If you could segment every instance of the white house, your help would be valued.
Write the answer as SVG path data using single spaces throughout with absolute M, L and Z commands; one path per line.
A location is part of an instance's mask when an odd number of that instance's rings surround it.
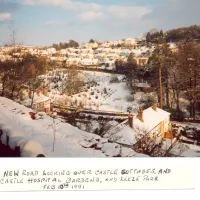
M 66 61 L 66 63 L 68 66 L 73 65 L 79 65 L 81 60 L 80 58 L 68 58 Z
M 47 50 L 48 54 L 55 54 L 56 53 L 56 49 L 54 48 L 48 48 Z
M 102 53 L 109 53 L 113 50 L 111 48 L 107 47 L 108 48 L 103 48 L 102 51 Z
M 45 56 L 49 55 L 49 52 L 46 50 L 41 50 L 40 49 L 39 54 Z
M 102 63 L 103 63 L 104 59 L 105 61 L 106 55 L 105 53 L 99 53 L 95 55 L 95 58 L 98 59 L 99 62 Z
M 116 137 L 115 142 L 120 142 L 124 144 L 132 145 L 136 145 L 138 142 L 144 138 L 147 138 L 147 142 L 151 142 L 152 140 L 155 144 L 159 144 L 164 137 L 165 139 L 165 134 L 166 134 L 171 131 L 170 115 L 171 114 L 159 108 L 155 105 L 152 106 L 147 109 L 143 110 L 140 107 L 137 114 L 130 114 L 126 125 L 122 124 L 121 127 L 117 127 L 116 131 L 115 129 L 114 129 L 106 134 L 106 138 L 107 137 L 111 139 Z
M 118 54 L 114 53 L 109 53 L 109 55 L 108 53 L 106 57 L 110 60 L 114 60 L 118 58 L 119 57 Z
M 110 43 L 106 42 L 103 42 L 100 46 L 104 48 L 109 48 L 110 47 Z
M 61 49 L 60 52 L 61 55 L 66 55 L 67 53 L 66 49 Z
M 93 42 L 95 43 L 86 43 L 84 46 L 84 47 L 89 48 L 98 48 L 98 46 L 99 46 L 97 42 Z
M 36 89 L 36 91 L 33 95 L 33 92 L 27 89 L 22 89 L 19 94 L 20 100 L 23 105 L 27 106 L 31 106 L 31 102 L 32 104 L 32 108 L 37 111 L 42 111 L 47 113 L 50 112 L 50 98 L 46 96 L 43 94 L 42 93 L 40 89 Z M 33 104 L 32 102 L 33 100 Z
M 91 48 L 86 48 L 84 49 L 85 48 L 81 49 L 81 53 L 86 54 L 93 54 L 93 49 Z
M 103 63 L 105 63 L 105 65 L 107 65 L 106 69 L 109 70 L 114 70 L 115 68 L 115 60 L 107 60 Z
M 80 56 L 80 54 L 68 52 L 67 53 L 68 58 L 79 58 Z
M 170 113 L 163 110 L 159 108 L 155 105 L 152 106 L 147 109 L 143 110 L 140 108 L 138 111 L 138 115 L 133 118 L 133 130 L 137 133 L 152 134 L 156 132 L 161 136 L 164 137 L 164 134 L 169 131 L 170 131 L 171 127 L 170 118 Z
M 98 59 L 82 59 L 80 63 L 82 64 L 80 65 L 86 65 L 84 66 L 89 65 L 87 66 L 92 65 L 97 65 L 98 63 Z
M 80 58 L 83 59 L 93 59 L 94 58 L 94 54 L 92 53 L 81 53 Z
M 169 48 L 174 52 L 178 51 L 177 45 L 176 44 L 171 42 L 170 44 L 169 42 Z
M 127 46 L 136 46 L 137 43 L 135 39 L 131 38 L 127 38 L 126 40 L 125 38 L 124 44 Z
M 130 55 L 131 51 L 128 49 L 122 49 L 120 53 L 120 56 L 128 57 Z

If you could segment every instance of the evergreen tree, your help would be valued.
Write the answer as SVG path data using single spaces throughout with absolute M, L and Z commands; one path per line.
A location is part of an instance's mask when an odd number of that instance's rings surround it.
M 151 35 L 149 31 L 146 36 L 146 42 L 149 43 L 151 42 Z

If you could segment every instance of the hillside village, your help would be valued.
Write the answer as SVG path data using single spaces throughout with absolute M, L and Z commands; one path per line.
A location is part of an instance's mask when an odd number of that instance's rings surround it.
M 20 47 L 20 52 L 15 52 L 14 56 L 18 57 L 22 56 L 27 53 L 29 53 L 32 55 L 43 56 L 47 56 L 50 61 L 66 62 L 66 65 L 69 66 L 73 64 L 80 66 L 101 66 L 101 69 L 107 67 L 108 70 L 113 70 L 115 66 L 115 60 L 119 59 L 125 61 L 126 61 L 130 53 L 134 53 L 135 59 L 137 60 L 137 64 L 141 65 L 145 65 L 147 62 L 149 57 L 153 51 L 153 47 L 149 48 L 144 45 L 142 45 L 145 40 L 143 39 L 138 39 L 128 38 L 124 40 L 114 41 L 108 41 L 100 43 L 98 42 L 87 43 L 76 48 L 69 48 L 57 50 L 54 48 L 47 48 L 43 49 L 42 47 L 34 48 L 36 47 L 23 47 L 25 46 Z M 1 47 L 0 52 L 0 59 L 2 60 L 9 59 L 10 56 L 6 54 L 10 51 L 10 47 Z
M 12 85 L 12 90 L 8 89 L 5 83 L 10 84 L 5 71 L 1 71 L 1 84 L 0 90 L 2 94 L 0 98 L 1 116 L 0 121 L 1 139 L 0 148 L 6 149 L 8 147 L 11 156 L 56 157 L 81 156 L 86 157 L 90 156 L 127 157 L 150 156 L 158 157 L 168 156 L 172 157 L 181 156 L 185 157 L 192 156 L 200 156 L 200 128 L 198 124 L 193 124 L 189 126 L 185 123 L 171 122 L 171 112 L 162 107 L 162 100 L 164 104 L 171 102 L 172 107 L 176 105 L 171 95 L 166 101 L 158 96 L 148 71 L 149 65 L 159 45 L 147 42 L 145 38 L 138 39 L 128 38 L 123 40 L 100 42 L 94 40 L 79 46 L 57 49 L 53 47 L 5 46 L 0 48 L 0 58 L 3 68 L 9 67 L 9 61 L 26 67 L 26 60 L 31 71 L 22 71 L 15 80 L 21 86 Z M 180 107 L 187 118 L 189 115 L 187 108 L 188 102 L 183 93 L 179 100 Z M 177 52 L 178 47 L 176 43 L 169 42 L 167 45 L 171 52 Z M 37 70 L 41 71 L 43 64 L 48 65 L 48 71 L 37 74 Z M 11 90 L 11 101 L 8 98 Z M 139 71 L 133 70 L 134 65 Z M 172 89 L 168 91 L 173 95 Z

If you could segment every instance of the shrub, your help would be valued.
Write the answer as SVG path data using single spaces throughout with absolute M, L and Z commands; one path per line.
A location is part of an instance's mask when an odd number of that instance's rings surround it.
M 120 82 L 117 76 L 115 75 L 113 75 L 110 80 L 110 83 L 119 83 Z
M 97 127 L 94 132 L 94 133 L 98 135 L 99 133 L 99 129 Z
M 107 95 L 107 89 L 105 87 L 103 90 L 105 95 L 106 93 Z
M 91 114 L 90 116 L 89 114 L 87 117 L 88 120 L 91 120 L 92 118 Z
M 134 101 L 134 96 L 132 95 L 128 95 L 126 98 L 127 101 L 130 102 Z
M 90 95 L 94 95 L 94 91 L 93 90 L 90 94 Z
M 102 120 L 104 118 L 102 116 L 98 116 L 98 120 Z

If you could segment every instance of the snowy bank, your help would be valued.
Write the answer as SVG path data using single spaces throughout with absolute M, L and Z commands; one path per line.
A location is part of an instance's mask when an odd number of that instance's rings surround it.
M 19 148 L 23 157 L 34 157 L 39 154 L 43 154 L 47 157 L 98 157 L 115 156 L 120 151 L 114 147 L 112 143 L 108 143 L 106 139 L 101 138 L 100 136 L 83 131 L 67 123 L 63 123 L 60 119 L 55 119 L 55 125 L 52 118 L 44 113 L 40 114 L 34 121 L 30 116 L 29 112 L 33 112 L 31 109 L 17 103 L 4 97 L 0 97 L 0 127 L 3 127 L 4 130 L 1 139 L 2 143 L 9 145 L 11 149 Z M 54 152 L 53 147 L 54 135 L 55 133 L 55 141 Z M 125 155 L 130 156 L 130 154 L 125 153 L 121 155 Z M 53 124 L 55 127 L 55 132 L 53 129 Z M 9 142 L 7 142 L 7 137 L 9 137 Z M 108 147 L 103 144 L 107 143 Z M 6 125 L 9 124 L 9 127 Z

